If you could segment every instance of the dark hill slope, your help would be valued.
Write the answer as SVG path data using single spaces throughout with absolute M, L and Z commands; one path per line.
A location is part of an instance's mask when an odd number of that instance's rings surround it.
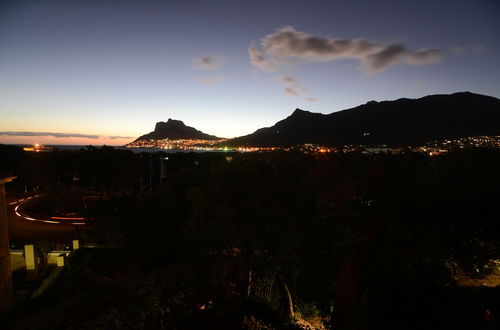
M 307 143 L 314 143 L 326 145 L 359 144 L 372 144 L 406 145 L 419 144 L 439 139 L 481 135 L 500 135 L 500 100 L 492 97 L 466 92 L 448 95 L 432 95 L 417 99 L 402 99 L 380 102 L 372 101 L 360 106 L 326 115 L 296 109 L 292 115 L 270 127 L 260 129 L 249 135 L 236 138 L 226 142 L 233 146 L 284 146 Z

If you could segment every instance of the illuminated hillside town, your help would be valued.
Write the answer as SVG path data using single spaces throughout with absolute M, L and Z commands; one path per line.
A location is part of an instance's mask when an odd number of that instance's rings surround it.
M 167 139 L 159 139 L 137 140 L 133 142 L 126 145 L 126 147 L 131 148 L 152 148 L 156 149 L 179 150 L 189 150 L 212 151 L 217 150 L 216 145 L 224 142 L 228 139 L 207 140 L 199 139 Z
M 209 140 L 191 139 L 161 139 L 137 140 L 124 146 L 127 148 L 158 149 L 173 151 L 179 151 L 208 152 L 217 151 L 222 152 L 226 151 L 243 152 L 261 152 L 278 150 L 289 151 L 300 151 L 306 153 L 344 153 L 361 152 L 364 154 L 378 154 L 382 153 L 391 154 L 397 154 L 408 151 L 422 153 L 432 156 L 442 154 L 452 150 L 468 148 L 500 148 L 500 136 L 477 136 L 473 137 L 464 137 L 453 139 L 447 139 L 439 141 L 433 141 L 421 146 L 388 147 L 387 145 L 370 146 L 358 145 L 328 146 L 324 146 L 310 143 L 289 147 L 261 147 L 257 146 L 233 147 L 223 145 L 228 139 Z M 24 149 L 28 151 L 29 147 Z

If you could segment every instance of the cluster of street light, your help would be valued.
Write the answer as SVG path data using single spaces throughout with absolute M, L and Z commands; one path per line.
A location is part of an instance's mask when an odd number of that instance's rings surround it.
M 159 139 L 137 140 L 133 142 L 126 145 L 126 147 L 131 148 L 151 148 L 156 149 L 179 150 L 191 150 L 210 151 L 214 151 L 220 149 L 217 145 L 226 141 L 228 139 L 217 139 L 213 140 L 197 139 L 167 139 Z
M 434 141 L 421 146 L 413 146 L 394 148 L 383 145 L 377 146 L 353 145 L 331 146 L 326 146 L 310 143 L 289 147 L 261 147 L 255 146 L 233 147 L 224 146 L 224 142 L 228 139 L 207 140 L 195 139 L 162 139 L 138 140 L 126 145 L 126 147 L 131 148 L 159 149 L 170 150 L 195 151 L 225 151 L 248 152 L 256 152 L 282 150 L 285 151 L 297 151 L 314 154 L 331 153 L 345 153 L 360 152 L 368 154 L 379 153 L 389 153 L 396 154 L 407 151 L 425 153 L 431 155 L 436 155 L 457 149 L 480 147 L 500 148 L 500 136 L 477 136 L 473 137 L 466 137 L 454 139 L 447 139 L 439 141 Z

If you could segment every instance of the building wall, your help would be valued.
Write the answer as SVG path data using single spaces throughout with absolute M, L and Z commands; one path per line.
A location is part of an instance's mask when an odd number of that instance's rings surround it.
M 9 242 L 7 220 L 5 197 L 5 187 L 3 181 L 0 184 L 0 315 L 6 313 L 12 304 L 13 298 L 12 278 L 10 257 L 9 246 Z

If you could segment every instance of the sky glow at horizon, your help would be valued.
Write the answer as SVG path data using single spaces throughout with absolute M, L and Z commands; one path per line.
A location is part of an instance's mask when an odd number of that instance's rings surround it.
M 469 1 L 426 1 L 411 3 L 396 1 L 366 2 L 358 1 L 231 1 L 227 0 L 105 1 L 5 1 L 0 4 L 0 143 L 19 144 L 68 144 L 121 145 L 153 130 L 156 122 L 177 119 L 206 133 L 224 137 L 242 136 L 286 118 L 296 107 L 315 112 L 328 113 L 354 107 L 372 100 L 380 101 L 468 91 L 500 98 L 500 3 L 491 0 Z M 71 137 L 33 136 L 37 132 L 78 134 Z M 4 132 L 29 132 L 25 136 L 5 135 Z

